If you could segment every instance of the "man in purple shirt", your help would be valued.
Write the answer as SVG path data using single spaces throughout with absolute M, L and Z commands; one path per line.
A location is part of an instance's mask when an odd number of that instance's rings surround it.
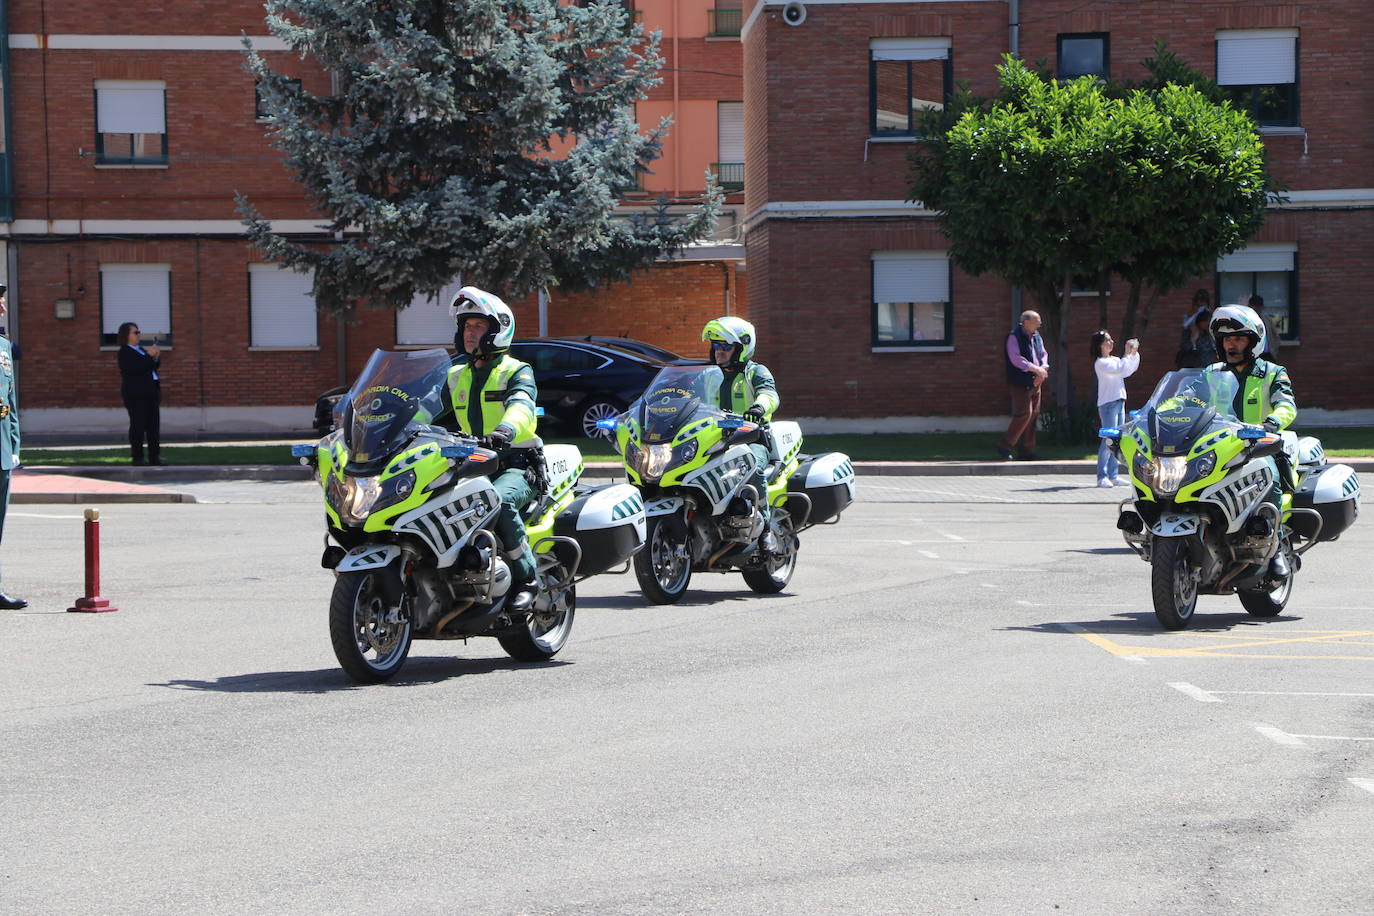
M 1043 385 L 1048 375 L 1048 354 L 1038 331 L 1042 319 L 1033 309 L 1022 312 L 1019 325 L 1008 335 L 1005 348 L 1006 375 L 1012 406 L 1012 417 L 1007 431 L 995 450 L 1003 460 L 1011 460 L 1015 449 L 1015 457 L 1024 460 L 1035 460 L 1036 430 L 1040 410 Z

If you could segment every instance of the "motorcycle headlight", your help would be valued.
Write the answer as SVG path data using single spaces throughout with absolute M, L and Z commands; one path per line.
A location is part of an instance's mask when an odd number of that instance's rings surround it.
M 371 513 L 404 500 L 415 489 L 416 477 L 413 469 L 382 482 L 378 477 L 330 477 L 328 496 L 343 522 L 350 525 L 361 525 Z
M 1216 452 L 1208 452 L 1190 461 L 1189 470 L 1189 479 L 1196 481 L 1207 477 L 1213 470 L 1216 464 Z
M 673 450 L 671 444 L 646 445 L 634 453 L 632 465 L 643 481 L 648 482 L 658 480 L 666 470 L 671 460 Z
M 1153 467 L 1153 487 L 1157 492 L 1167 495 L 1176 493 L 1183 482 L 1188 466 L 1188 460 L 1184 457 L 1156 457 L 1152 463 Z

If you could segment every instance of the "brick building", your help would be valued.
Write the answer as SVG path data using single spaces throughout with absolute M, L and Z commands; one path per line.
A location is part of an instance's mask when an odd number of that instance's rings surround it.
M 997 428 L 1007 412 L 1000 349 L 1019 309 L 1015 290 L 994 276 L 969 277 L 950 267 L 935 217 L 907 199 L 915 111 L 940 103 L 958 82 L 986 95 L 996 91 L 996 66 L 1005 52 L 1045 63 L 1063 77 L 1092 73 L 1139 79 L 1156 39 L 1220 83 L 1257 114 L 1271 170 L 1288 189 L 1289 203 L 1272 209 L 1257 239 L 1217 263 L 1217 271 L 1162 298 L 1142 339 L 1142 368 L 1127 390 L 1135 407 L 1171 363 L 1191 291 L 1206 286 L 1221 304 L 1260 291 L 1282 334 L 1281 360 L 1291 369 L 1304 422 L 1374 422 L 1374 334 L 1369 321 L 1374 291 L 1374 134 L 1374 84 L 1361 76 L 1374 66 L 1374 51 L 1356 38 L 1374 28 L 1374 5 L 1364 0 L 1322 0 L 1306 3 L 1063 0 L 888 2 L 813 0 L 787 4 L 750 1 L 744 23 L 746 134 L 745 234 L 750 280 L 750 318 L 759 326 L 763 356 L 778 378 L 791 413 L 828 418 L 853 429 Z M 1071 311 L 1068 338 L 1076 389 L 1087 399 L 1095 393 L 1086 342 L 1098 323 L 1096 292 Z M 1110 306 L 1108 328 L 1120 328 L 1122 302 Z
M 23 355 L 18 363 L 26 432 L 116 432 L 126 428 L 114 347 L 117 325 L 130 319 L 163 345 L 163 429 L 169 432 L 258 432 L 308 429 L 316 394 L 353 376 L 374 347 L 449 345 L 453 332 L 443 303 L 418 302 L 399 313 L 364 309 L 344 321 L 315 313 L 307 278 L 277 269 L 246 243 L 233 199 L 244 192 L 277 227 L 306 242 L 330 243 L 264 132 L 252 80 L 244 69 L 240 35 L 247 34 L 278 70 L 326 92 L 329 78 L 267 35 L 261 0 L 133 0 L 119 5 L 97 0 L 3 2 L 5 111 L 0 277 L 11 286 L 9 332 Z M 707 0 L 648 0 L 636 14 L 648 28 L 664 32 L 665 77 L 638 114 L 650 126 L 665 114 L 676 121 L 655 171 L 626 196 L 626 209 L 650 205 L 662 195 L 687 201 L 703 192 L 706 170 L 717 171 L 732 190 L 719 239 L 593 295 L 553 293 L 542 317 L 535 296 L 513 304 L 521 334 L 574 334 L 629 335 L 696 354 L 702 325 L 716 315 L 744 310 L 743 247 L 734 236 L 741 206 L 743 122 L 739 12 L 719 16 Z

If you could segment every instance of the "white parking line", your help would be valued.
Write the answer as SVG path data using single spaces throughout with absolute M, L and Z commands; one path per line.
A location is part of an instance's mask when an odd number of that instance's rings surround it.
M 916 552 L 929 559 L 939 559 L 938 554 L 928 550 L 921 549 Z
M 1348 781 L 1354 785 L 1374 795 L 1374 779 L 1355 777 L 1349 777 Z
M 1185 682 L 1170 682 L 1169 686 L 1200 702 L 1219 703 L 1223 701 L 1212 693 Z
M 1328 697 L 1343 697 L 1366 698 L 1374 697 L 1374 693 L 1294 692 L 1268 691 L 1234 691 L 1218 690 L 1211 693 L 1224 694 L 1243 695 L 1278 696 L 1305 696 Z
M 1252 723 L 1252 727 L 1262 735 L 1283 746 L 1298 747 L 1307 747 L 1306 743 L 1298 736 L 1289 734 L 1275 727 L 1258 723 Z
M 78 514 L 57 514 L 22 512 L 17 512 L 11 509 L 8 514 L 12 517 L 70 520 L 73 519 L 82 519 L 84 515 Z
M 1363 742 L 1374 742 L 1374 737 L 1339 736 L 1327 735 L 1295 734 L 1290 737 L 1314 740 L 1344 741 Z
M 965 538 L 951 533 L 943 533 L 944 537 L 952 541 L 961 542 L 965 541 Z

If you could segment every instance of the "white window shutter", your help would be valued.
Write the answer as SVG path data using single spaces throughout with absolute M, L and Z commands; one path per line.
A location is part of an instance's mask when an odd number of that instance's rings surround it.
M 110 335 L 116 334 L 120 325 L 126 322 L 133 322 L 139 327 L 142 337 L 150 342 L 157 336 L 166 336 L 171 332 L 170 313 L 170 264 L 100 264 L 101 287 L 102 333 Z
M 717 106 L 718 116 L 718 161 L 725 163 L 743 163 L 745 159 L 745 137 L 744 106 L 743 102 L 719 102 Z
M 1221 85 L 1279 85 L 1295 83 L 1296 78 L 1296 47 L 1298 29 L 1265 29 L 1217 32 L 1217 83 Z
M 250 284 L 250 345 L 254 347 L 318 347 L 318 316 L 312 292 L 312 279 L 310 275 L 272 264 L 250 264 L 249 268 Z
M 409 305 L 397 313 L 396 324 L 396 341 L 398 345 L 429 345 L 452 346 L 456 327 L 449 313 L 449 305 L 462 286 L 461 280 L 456 279 L 445 286 L 436 297 L 416 296 Z
M 1217 259 L 1216 269 L 1219 273 L 1293 271 L 1297 245 L 1287 243 L 1257 243 Z
M 945 302 L 950 301 L 948 256 L 944 251 L 892 251 L 873 253 L 873 299 L 874 303 Z
M 943 60 L 950 56 L 951 40 L 947 37 L 939 38 L 875 38 L 870 40 L 870 52 L 872 60 L 902 61 Z
M 138 81 L 96 80 L 95 85 L 97 101 L 97 131 L 101 133 L 127 133 L 162 134 L 166 132 L 165 119 L 165 84 L 159 81 Z

